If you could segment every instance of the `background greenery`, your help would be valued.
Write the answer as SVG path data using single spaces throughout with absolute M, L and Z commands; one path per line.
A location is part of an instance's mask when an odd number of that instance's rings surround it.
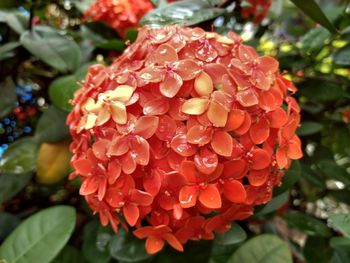
M 157 24 L 176 23 L 200 26 L 209 31 L 214 24 L 214 30 L 223 34 L 231 30 L 237 32 L 260 52 L 277 57 L 281 67 L 296 84 L 299 89 L 297 97 L 302 109 L 302 124 L 298 131 L 303 143 L 304 158 L 294 163 L 284 178 L 282 186 L 277 188 L 270 203 L 256 208 L 254 216 L 247 221 L 234 223 L 231 230 L 212 241 L 190 242 L 181 254 L 167 248 L 155 256 L 145 254 L 144 243 L 121 230 L 116 236 L 109 228 L 102 228 L 78 193 L 79 182 L 66 180 L 70 171 L 68 146 L 70 141 L 68 129 L 65 125 L 65 119 L 71 108 L 69 102 L 84 76 L 88 66 L 94 63 L 109 64 L 125 47 L 125 41 L 134 41 L 138 31 L 130 30 L 123 39 L 106 25 L 94 22 L 81 23 L 82 12 L 91 1 L 70 0 L 43 1 L 29 1 L 1 0 L 0 8 L 0 118 L 7 116 L 15 109 L 17 99 L 16 86 L 23 82 L 37 87 L 34 93 L 38 100 L 37 106 L 39 113 L 29 119 L 34 131 L 10 144 L 0 161 L 0 263 L 2 258 L 8 259 L 8 263 L 27 262 L 53 263 L 170 262 L 248 263 L 253 262 L 330 262 L 335 263 L 350 262 L 350 29 L 350 1 L 274 0 L 268 18 L 258 25 L 241 18 L 239 6 L 244 6 L 245 1 L 193 0 L 183 1 L 168 5 L 163 0 L 153 1 L 157 9 L 143 18 L 140 24 Z M 190 17 L 184 9 L 193 11 Z M 184 15 L 179 21 L 178 13 Z

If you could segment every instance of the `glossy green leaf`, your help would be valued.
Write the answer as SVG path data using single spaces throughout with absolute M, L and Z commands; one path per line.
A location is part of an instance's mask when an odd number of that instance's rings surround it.
M 237 223 L 233 223 L 231 226 L 230 230 L 224 233 L 220 233 L 216 234 L 215 241 L 217 244 L 222 245 L 232 245 L 243 241 L 247 238 L 247 234 L 245 232 Z
M 111 259 L 108 248 L 106 246 L 110 240 L 111 236 L 111 234 L 109 234 L 109 239 L 107 243 L 103 242 L 103 246 L 98 242 L 102 239 L 105 241 L 107 239 L 99 237 L 99 231 L 101 228 L 100 223 L 96 222 L 90 222 L 85 226 L 84 231 L 84 235 L 82 249 L 83 254 L 86 259 L 89 263 L 106 263 L 110 261 Z M 105 235 L 101 235 L 104 237 L 105 237 Z
M 72 40 L 67 37 L 60 34 L 56 29 L 45 26 L 36 26 L 30 31 L 25 31 L 21 36 L 20 41 L 23 46 L 30 52 L 35 56 L 47 64 L 56 69 L 60 71 L 73 71 L 77 69 L 80 64 L 81 54 L 79 46 Z
M 163 25 L 172 24 L 184 25 L 189 26 L 197 24 L 208 20 L 213 19 L 221 15 L 225 12 L 225 9 L 215 7 L 211 1 L 207 0 L 193 0 L 189 1 L 180 1 L 155 9 L 144 16 L 140 22 L 141 25 L 159 26 Z
M 250 239 L 237 249 L 237 250 L 228 261 L 227 263 L 241 263 L 245 262 L 264 263 L 292 263 L 292 258 L 291 253 L 287 244 L 275 235 L 267 234 L 263 234 Z
M 331 221 L 332 225 L 335 229 L 339 231 L 345 236 L 349 238 L 350 238 L 350 214 L 331 214 L 329 217 Z
M 313 0 L 306 0 L 308 1 L 302 0 L 290 0 L 300 9 L 308 16 L 317 23 L 321 24 L 323 27 L 327 28 L 330 32 L 335 33 L 336 29 L 333 24 L 329 21 L 327 17 L 323 12 L 317 3 Z
M 5 201 L 9 200 L 25 187 L 26 184 L 28 183 L 32 176 L 32 173 L 27 173 L 23 174 L 1 174 L 0 177 L 0 204 L 1 204 Z
M 5 212 L 1 212 L 0 215 L 0 242 L 1 244 L 2 240 L 12 232 L 20 222 L 19 218 L 14 215 Z
M 145 246 L 145 241 L 137 238 L 131 233 L 127 233 L 121 228 L 118 233 L 112 237 L 111 241 L 109 245 L 110 250 L 110 254 L 113 258 L 123 262 L 136 262 L 148 259 L 152 256 L 146 253 Z
M 117 39 L 112 39 L 114 40 L 109 40 L 97 43 L 96 46 L 98 48 L 115 51 L 122 52 L 126 47 L 126 46 L 123 40 Z
M 272 198 L 266 205 L 262 206 L 262 208 L 255 213 L 256 216 L 260 216 L 263 215 L 268 214 L 277 210 L 287 203 L 289 198 L 289 192 L 286 191 L 286 192 Z
M 95 63 L 88 63 L 84 65 L 77 71 L 74 74 L 60 77 L 55 80 L 50 84 L 49 89 L 49 96 L 54 105 L 58 108 L 66 112 L 70 112 L 72 108 L 70 101 L 73 99 L 75 91 L 81 87 L 77 84 L 84 79 L 87 71 L 90 65 Z
M 21 45 L 19 42 L 10 42 L 3 45 L 0 45 L 0 61 L 5 59 L 13 57 L 15 54 L 14 49 L 15 49 Z
M 292 211 L 288 211 L 284 216 L 289 226 L 293 228 L 296 228 L 302 231 L 311 236 L 327 237 L 331 235 L 331 232 L 327 225 L 321 221 L 309 215 L 301 213 L 302 212 Z
M 322 80 L 314 79 L 310 79 L 298 85 L 300 95 L 307 97 L 311 101 L 323 103 L 335 101 L 339 99 L 349 98 L 349 95 L 345 92 L 344 88 L 340 83 L 336 83 L 329 79 Z
M 6 239 L 0 248 L 0 259 L 13 263 L 22 263 L 33 262 L 48 263 L 52 261 L 57 255 L 67 242 L 74 228 L 75 224 L 76 216 L 74 208 L 67 206 L 56 206 L 41 211 L 31 216 L 20 224 Z
M 71 246 L 67 245 L 67 246 L 63 248 L 63 249 L 59 254 L 51 263 L 82 263 L 86 262 L 79 251 L 75 248 Z
M 343 66 L 350 66 L 350 44 L 339 49 L 337 49 L 333 56 L 333 62 L 338 65 Z
M 34 170 L 37 155 L 37 151 L 38 143 L 34 138 L 30 137 L 26 137 L 18 140 L 11 144 L 2 157 L 0 161 L 0 171 L 5 173 L 20 174 L 26 173 Z
M 4 117 L 5 116 L 12 111 L 16 104 L 17 97 L 16 92 L 16 87 L 14 83 L 10 77 L 7 77 L 4 81 L 0 83 L 0 90 L 1 94 L 0 99 L 0 118 Z
M 134 40 L 136 40 L 138 35 L 138 31 L 134 29 L 129 29 L 126 33 L 124 37 L 124 40 L 128 40 L 132 43 L 136 41 Z
M 39 120 L 36 129 L 35 135 L 40 142 L 56 142 L 64 139 L 69 137 L 69 130 L 66 124 L 67 113 L 59 109 L 52 104 L 42 115 Z
M 305 136 L 314 134 L 319 132 L 322 131 L 323 127 L 323 125 L 317 122 L 305 121 L 306 122 L 302 122 L 300 128 L 298 128 L 297 132 L 299 136 Z
M 324 45 L 325 41 L 329 38 L 331 34 L 324 28 L 320 27 L 318 28 L 314 28 L 308 31 L 303 38 L 301 45 L 303 45 L 301 47 L 302 51 L 308 54 L 312 54 L 320 51 L 320 50 Z
M 335 250 L 333 256 L 331 260 L 331 263 L 348 263 L 350 258 L 350 250 Z

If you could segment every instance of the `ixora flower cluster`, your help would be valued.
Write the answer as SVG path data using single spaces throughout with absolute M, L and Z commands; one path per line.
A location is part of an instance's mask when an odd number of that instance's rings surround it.
M 150 0 L 96 0 L 84 13 L 85 18 L 103 22 L 115 29 L 121 36 L 124 36 L 128 29 L 137 27 L 141 18 L 149 11 L 154 8 Z
M 271 6 L 272 2 L 272 0 L 247 0 L 247 2 L 248 6 L 244 7 L 242 10 L 241 15 L 243 18 L 247 18 L 252 17 L 254 23 L 259 23 L 267 16 Z
M 97 65 L 91 66 L 81 89 L 77 91 L 73 102 L 74 108 L 67 119 L 73 139 L 71 150 L 74 154 L 71 163 L 75 170 L 71 177 L 80 176 L 82 183 L 80 191 L 94 211 L 99 214 L 103 225 L 110 223 L 116 232 L 120 223 L 124 228 L 135 227 L 134 235 L 141 239 L 146 238 L 147 253 L 155 253 L 163 248 L 165 241 L 180 252 L 187 240 L 212 239 L 215 232 L 226 232 L 233 221 L 246 219 L 251 215 L 254 206 L 268 202 L 271 198 L 274 186 L 279 185 L 283 174 L 282 169 L 288 168 L 292 160 L 302 157 L 300 141 L 295 132 L 300 122 L 299 107 L 295 99 L 290 95 L 297 91 L 293 84 L 279 73 L 278 62 L 271 57 L 258 55 L 252 47 L 244 45 L 239 37 L 231 32 L 227 37 L 211 32 L 206 32 L 199 28 L 182 28 L 175 25 L 156 29 L 145 27 L 140 30 L 137 40 L 110 66 Z

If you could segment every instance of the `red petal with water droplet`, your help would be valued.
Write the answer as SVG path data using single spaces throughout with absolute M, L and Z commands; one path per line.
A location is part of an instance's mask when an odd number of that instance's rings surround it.
M 174 136 L 171 142 L 171 148 L 176 152 L 182 156 L 187 157 L 191 156 L 195 154 L 197 150 L 197 146 L 189 143 L 188 144 L 186 134 L 179 134 L 175 136 Z
M 187 138 L 188 142 L 193 144 L 197 144 L 200 146 L 202 146 L 210 142 L 212 138 L 213 130 L 204 126 L 200 125 L 195 125 L 188 130 L 187 134 Z
M 135 127 L 135 129 L 134 133 L 144 138 L 144 139 L 148 139 L 153 136 L 156 131 L 158 127 L 159 122 L 159 118 L 155 116 L 141 116 L 136 122 Z
M 224 168 L 222 174 L 222 178 L 230 178 L 239 179 L 243 177 L 246 174 L 247 170 L 247 162 L 242 159 L 238 159 L 240 160 L 231 160 L 224 163 Z
M 250 137 L 255 144 L 261 144 L 266 141 L 269 136 L 270 132 L 270 128 L 268 124 L 265 119 L 266 118 L 260 118 L 256 123 L 252 124 L 249 131 Z
M 234 203 L 244 203 L 246 199 L 247 195 L 246 191 L 242 183 L 236 180 L 233 180 L 225 182 L 223 187 L 224 189 L 224 194 L 226 198 L 230 201 Z
M 130 226 L 134 226 L 136 223 L 140 215 L 139 209 L 136 205 L 128 203 L 123 207 L 123 213 L 126 220 Z
M 218 164 L 218 155 L 206 148 L 202 148 L 194 157 L 194 162 L 196 167 L 200 172 L 205 174 L 209 174 L 213 173 L 216 169 Z
M 270 155 L 264 150 L 259 148 L 251 151 L 252 156 L 251 159 L 251 168 L 255 170 L 260 170 L 266 168 L 270 165 L 271 159 Z
M 130 197 L 130 201 L 131 201 L 139 205 L 143 206 L 147 206 L 152 204 L 153 200 L 153 199 L 152 195 L 146 192 L 140 190 L 134 189 L 131 192 Z
M 222 156 L 230 157 L 232 153 L 233 147 L 233 143 L 231 135 L 229 133 L 222 131 L 216 131 L 213 136 L 211 143 L 211 145 L 214 151 L 218 154 Z
M 165 97 L 172 98 L 178 93 L 183 83 L 182 79 L 178 74 L 174 73 L 167 73 L 165 76 L 164 80 L 160 83 L 160 90 L 161 94 L 165 96 Z
M 216 209 L 221 208 L 222 205 L 220 192 L 219 191 L 216 186 L 212 184 L 208 184 L 206 187 L 201 189 L 199 195 L 198 199 L 201 203 L 203 205 L 208 208 L 212 209 Z
M 182 187 L 179 193 L 179 197 L 180 205 L 184 208 L 189 208 L 195 206 L 196 204 L 199 192 L 197 188 L 194 186 L 186 186 Z
M 148 254 L 154 254 L 160 251 L 164 246 L 164 240 L 156 236 L 151 236 L 147 238 L 145 245 L 146 250 Z

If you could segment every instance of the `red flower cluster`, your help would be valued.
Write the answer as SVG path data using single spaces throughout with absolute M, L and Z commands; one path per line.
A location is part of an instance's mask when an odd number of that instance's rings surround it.
M 150 0 L 96 0 L 84 13 L 85 18 L 103 22 L 107 24 L 113 28 L 123 37 L 128 29 L 137 27 L 141 18 L 149 11 L 154 8 Z
M 259 23 L 267 16 L 272 3 L 272 0 L 247 0 L 249 6 L 243 8 L 241 14 L 242 18 L 252 18 L 254 23 Z
M 233 221 L 245 219 L 251 215 L 254 206 L 265 203 L 271 199 L 273 187 L 279 184 L 283 174 L 282 169 L 288 168 L 292 160 L 302 157 L 300 141 L 295 132 L 300 122 L 299 107 L 295 99 L 289 95 L 297 91 L 293 84 L 279 73 L 277 60 L 267 56 L 260 57 L 252 47 L 244 45 L 239 37 L 231 32 L 227 37 L 211 32 L 206 32 L 199 28 L 182 28 L 174 25 L 157 29 L 142 28 L 136 41 L 109 67 L 98 65 L 90 67 L 83 87 L 75 94 L 73 111 L 69 114 L 68 123 L 74 140 L 70 147 L 74 155 L 71 163 L 75 170 L 71 177 L 80 176 L 82 180 L 80 191 L 94 211 L 99 214 L 103 225 L 111 224 L 116 232 L 119 224 L 125 228 L 136 227 L 134 234 L 140 238 L 147 238 L 146 248 L 149 253 L 154 253 L 162 249 L 165 241 L 178 250 L 183 251 L 182 245 L 189 240 L 212 239 L 215 232 L 226 232 Z

